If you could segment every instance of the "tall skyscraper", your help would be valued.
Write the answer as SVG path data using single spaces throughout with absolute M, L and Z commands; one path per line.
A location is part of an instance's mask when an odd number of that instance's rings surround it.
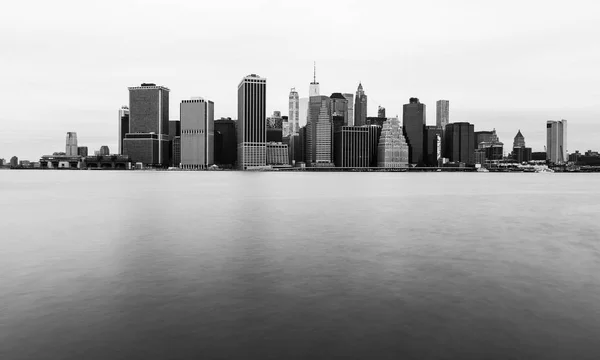
M 306 128 L 306 160 L 307 166 L 332 166 L 332 129 L 331 102 L 329 97 L 325 96 L 314 96 L 310 98 L 309 107 L 308 120 Z
M 367 96 L 363 89 L 362 83 L 359 84 L 356 94 L 356 98 L 354 106 L 355 113 L 354 118 L 354 122 L 355 126 L 361 126 L 367 124 Z
M 425 138 L 424 151 L 425 151 L 424 158 L 425 165 L 434 167 L 441 166 L 442 156 L 442 148 L 443 128 L 436 126 L 425 126 Z
M 446 125 L 449 123 L 449 101 L 447 100 L 438 100 L 436 103 L 436 126 L 441 127 L 443 131 L 444 130 Z
M 214 122 L 215 138 L 215 148 L 214 152 L 215 156 L 215 164 L 219 165 L 222 167 L 233 167 L 237 160 L 237 142 L 236 121 L 234 120 L 223 118 Z
M 348 127 L 348 102 L 346 98 L 340 93 L 333 93 L 330 97 L 331 103 L 331 107 L 332 117 L 339 116 L 344 117 L 343 125 Z
M 77 156 L 78 154 L 77 147 L 78 149 L 77 136 L 76 132 L 67 132 L 66 139 L 66 149 L 65 154 L 68 156 Z
M 445 135 L 446 139 L 445 143 L 446 149 L 446 155 L 451 162 L 460 162 L 469 165 L 475 164 L 474 135 L 474 126 L 467 122 L 459 122 L 457 123 L 451 123 L 446 126 Z
M 292 88 L 289 95 L 289 116 L 288 120 L 290 124 L 290 132 L 293 134 L 297 134 L 299 129 L 299 115 L 300 115 L 299 111 L 300 101 L 298 92 L 293 88 Z
M 309 97 L 318 96 L 320 96 L 320 86 L 318 82 L 316 80 L 316 62 L 314 65 L 314 75 L 313 82 L 311 82 L 309 90 Z
M 188 100 L 183 100 L 180 105 L 181 139 L 181 167 L 185 169 L 205 169 L 209 166 L 214 164 L 214 102 L 205 100 L 200 97 L 195 97 Z
M 238 167 L 243 170 L 253 168 L 266 166 L 266 134 L 267 130 L 266 117 L 266 79 L 262 78 L 255 74 L 251 74 L 243 78 L 238 87 L 238 134 L 237 138 L 238 144 Z
M 526 147 L 524 136 L 522 134 L 519 128 L 519 130 L 517 134 L 514 139 L 513 145 L 513 149 L 514 148 Z
M 398 118 L 389 118 L 384 122 L 381 133 L 378 146 L 377 166 L 387 168 L 404 168 L 408 167 L 409 153 L 408 147 Z
M 176 160 L 174 153 L 174 139 L 179 136 L 179 142 L 180 144 L 181 130 L 181 124 L 180 120 L 169 120 L 169 132 L 168 136 L 169 142 L 169 162 L 170 166 L 180 167 L 181 160 L 181 156 Z M 180 155 L 180 148 L 179 153 Z
M 409 146 L 409 163 L 415 165 L 423 165 L 425 160 L 423 155 L 424 149 L 424 131 L 426 123 L 426 109 L 425 104 L 420 103 L 418 98 L 410 98 L 409 103 L 403 106 L 403 131 Z
M 561 164 L 568 161 L 567 148 L 567 120 L 558 121 L 547 121 L 547 150 L 546 148 L 547 159 L 550 163 Z
M 119 111 L 118 119 L 119 123 L 119 137 L 118 150 L 118 154 L 123 154 L 123 142 L 127 133 L 129 133 L 129 108 L 126 106 L 122 106 Z
M 378 117 L 381 118 L 386 118 L 386 109 L 383 107 L 382 106 L 378 106 Z
M 169 160 L 168 136 L 169 128 L 169 95 L 170 89 L 150 83 L 144 83 L 137 87 L 129 87 L 129 133 L 126 134 L 123 143 L 123 154 L 129 155 L 133 163 L 141 163 L 145 165 L 160 167 L 168 166 Z
M 308 116 L 308 108 L 309 98 L 305 97 L 306 98 L 300 98 L 299 101 L 299 127 L 305 126 L 307 122 Z
M 346 98 L 347 102 L 348 110 L 348 114 L 347 125 L 350 126 L 354 126 L 354 95 L 350 93 L 345 93 L 342 95 Z

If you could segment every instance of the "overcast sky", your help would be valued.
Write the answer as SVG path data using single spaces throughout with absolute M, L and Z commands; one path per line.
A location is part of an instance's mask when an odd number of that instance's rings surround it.
M 600 7 L 590 0 L 550 1 L 517 0 L 489 1 L 476 0 L 344 1 L 306 0 L 293 2 L 269 0 L 175 0 L 31 1 L 21 0 L 4 4 L 0 17 L 0 157 L 38 160 L 40 155 L 64 150 L 66 131 L 76 131 L 81 145 L 97 150 L 103 144 L 117 152 L 117 115 L 119 107 L 128 103 L 128 87 L 150 82 L 170 87 L 170 119 L 179 119 L 179 101 L 198 95 L 215 101 L 215 117 L 236 117 L 237 86 L 242 77 L 253 72 L 267 78 L 267 108 L 287 114 L 289 88 L 296 87 L 302 97 L 307 96 L 315 60 L 317 64 L 317 79 L 325 96 L 335 92 L 355 92 L 360 80 L 369 98 L 369 116 L 376 116 L 378 104 L 386 107 L 388 116 L 401 115 L 402 105 L 415 96 L 427 105 L 427 124 L 435 124 L 435 100 L 450 99 L 450 122 L 467 121 L 475 124 L 476 131 L 496 129 L 507 150 L 519 128 L 534 151 L 544 151 L 546 120 L 568 119 L 568 151 L 600 148 Z

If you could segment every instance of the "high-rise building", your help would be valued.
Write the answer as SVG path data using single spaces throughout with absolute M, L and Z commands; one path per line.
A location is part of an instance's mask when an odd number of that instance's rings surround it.
M 334 135 L 335 148 L 334 150 L 335 166 L 338 167 L 366 168 L 370 166 L 369 147 L 369 128 L 366 126 L 343 126 Z
M 436 103 L 436 126 L 441 127 L 443 131 L 444 130 L 446 125 L 449 124 L 449 101 L 447 100 L 438 100 Z
M 378 117 L 381 118 L 386 118 L 386 109 L 383 107 L 382 106 L 378 106 Z
M 559 121 L 547 121 L 547 159 L 550 163 L 557 164 L 561 164 L 568 161 L 567 148 L 567 120 L 563 120 Z
M 293 134 L 290 136 L 288 149 L 290 158 L 290 164 L 294 167 L 297 163 L 304 162 L 303 147 L 301 141 L 302 140 L 300 134 Z
M 237 126 L 238 134 L 237 138 L 238 144 L 238 167 L 243 170 L 253 168 L 266 166 L 266 134 L 267 130 L 266 117 L 266 79 L 262 78 L 255 74 L 251 74 L 243 78 L 238 87 L 238 119 Z
M 188 100 L 183 100 L 180 105 L 181 143 L 181 167 L 185 169 L 204 169 L 214 164 L 214 104 L 211 100 L 206 100 L 200 97 L 195 97 Z
M 272 116 L 267 118 L 267 142 L 281 143 L 283 138 L 283 119 L 280 111 L 274 111 Z
M 146 166 L 164 167 L 169 165 L 169 143 L 168 139 L 169 125 L 169 89 L 165 87 L 149 83 L 145 83 L 137 87 L 129 87 L 129 133 L 126 134 L 123 143 L 123 155 L 129 155 L 133 163 L 141 163 Z
M 367 125 L 367 96 L 363 89 L 362 83 L 359 84 L 356 94 L 356 98 L 354 106 L 355 113 L 354 118 L 354 125 L 357 126 Z
M 169 162 L 170 166 L 178 167 L 180 164 L 180 156 L 179 161 L 175 162 L 175 159 L 173 151 L 174 148 L 173 143 L 175 137 L 181 137 L 181 124 L 180 120 L 169 120 L 169 132 L 168 136 L 169 144 Z
M 176 135 L 173 139 L 171 143 L 172 151 L 171 149 L 172 158 L 172 162 L 173 166 L 180 166 L 181 162 L 181 135 Z
M 123 155 L 123 142 L 127 133 L 129 133 L 129 108 L 126 106 L 121 106 L 118 117 L 119 125 L 119 137 L 118 150 L 118 154 Z
M 335 116 L 343 117 L 343 125 L 348 127 L 348 102 L 346 98 L 340 93 L 333 93 L 330 97 L 331 103 L 331 107 L 332 117 L 337 117 Z
M 467 122 L 459 122 L 457 123 L 451 123 L 446 126 L 445 131 L 445 145 L 446 149 L 445 153 L 451 162 L 462 163 L 469 165 L 475 164 L 475 156 L 474 143 L 475 139 L 474 132 L 474 125 Z
M 77 146 L 78 148 L 77 136 L 76 132 L 67 132 L 66 139 L 66 149 L 65 154 L 68 156 L 77 156 Z
M 79 156 L 86 157 L 88 156 L 88 147 L 86 146 L 81 146 L 83 147 L 78 147 L 77 151 L 77 155 Z
M 275 142 L 267 142 L 266 147 L 266 154 L 267 158 L 266 159 L 267 165 L 276 166 L 276 167 L 289 166 L 289 158 L 288 145 L 284 144 L 280 142 L 279 143 Z
M 299 95 L 295 88 L 292 88 L 289 95 L 289 112 L 290 134 L 297 134 L 299 129 L 300 107 L 299 109 L 300 103 Z
M 291 134 L 292 133 L 288 116 L 282 116 L 282 135 L 285 139 L 285 137 L 289 137 Z
M 378 147 L 377 166 L 387 168 L 404 168 L 408 167 L 409 153 L 408 147 L 398 118 L 389 118 L 384 122 L 379 140 Z
M 343 93 L 344 98 L 345 97 L 347 101 L 348 115 L 347 122 L 347 126 L 354 126 L 354 95 L 351 93 Z
M 424 150 L 424 131 L 426 123 L 426 108 L 425 104 L 420 103 L 418 98 L 410 98 L 409 103 L 403 106 L 403 131 L 409 147 L 409 160 L 410 164 L 419 166 L 424 164 L 425 158 L 423 154 Z
M 299 127 L 306 126 L 306 125 L 308 117 L 308 108 L 309 98 L 305 97 L 307 98 L 300 98 L 299 103 Z
M 313 82 L 311 82 L 309 90 L 309 97 L 320 96 L 320 86 L 318 82 L 316 80 L 316 62 L 314 65 L 314 75 Z
M 236 120 L 226 119 L 223 118 L 214 122 L 215 140 L 215 147 L 214 152 L 215 160 L 215 164 L 224 167 L 234 167 L 237 159 L 237 141 Z
M 99 155 L 102 156 L 106 156 L 110 155 L 110 150 L 108 146 L 104 145 L 100 147 L 99 151 Z
M 524 136 L 521 134 L 520 129 L 514 139 L 513 146 L 513 148 L 517 148 L 526 147 Z
M 495 160 L 495 161 L 503 159 L 503 143 L 500 141 L 495 129 L 491 131 L 480 131 L 474 133 L 475 139 L 474 147 L 478 150 L 482 150 L 485 154 L 485 159 L 488 160 Z
M 309 107 L 308 120 L 306 128 L 306 153 L 305 160 L 308 166 L 332 166 L 332 129 L 331 102 L 329 97 L 325 96 L 314 96 L 310 98 Z
M 426 126 L 425 133 L 425 143 L 424 147 L 425 155 L 425 165 L 433 167 L 437 167 L 442 165 L 442 141 L 444 133 L 442 127 L 434 126 Z

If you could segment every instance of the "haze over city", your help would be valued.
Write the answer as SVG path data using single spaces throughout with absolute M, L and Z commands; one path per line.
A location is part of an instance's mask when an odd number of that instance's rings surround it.
M 427 123 L 435 125 L 435 100 L 450 99 L 450 121 L 471 121 L 477 131 L 496 129 L 500 140 L 509 144 L 519 128 L 534 151 L 544 151 L 546 120 L 569 120 L 569 152 L 598 148 L 600 108 L 599 72 L 600 52 L 596 44 L 600 37 L 599 12 L 594 1 L 508 1 L 492 4 L 473 1 L 368 2 L 348 1 L 334 3 L 310 0 L 292 3 L 275 1 L 230 1 L 208 2 L 174 1 L 108 1 L 90 4 L 73 1 L 36 1 L 15 3 L 0 15 L 0 45 L 3 49 L 0 96 L 4 100 L 0 115 L 0 157 L 18 156 L 30 160 L 63 149 L 65 132 L 76 131 L 80 142 L 95 150 L 103 144 L 117 150 L 118 108 L 128 103 L 128 87 L 151 82 L 171 88 L 170 119 L 179 119 L 179 101 L 198 95 L 215 102 L 215 117 L 236 117 L 237 85 L 242 77 L 253 72 L 267 79 L 267 115 L 278 109 L 287 115 L 289 89 L 295 87 L 306 98 L 315 60 L 322 94 L 354 92 L 361 81 L 369 97 L 368 116 L 376 116 L 378 104 L 386 108 L 388 116 L 402 115 L 402 107 L 413 95 L 427 105 Z

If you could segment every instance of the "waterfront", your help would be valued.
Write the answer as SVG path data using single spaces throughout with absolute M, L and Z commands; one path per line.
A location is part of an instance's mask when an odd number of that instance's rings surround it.
M 600 192 L 595 174 L 355 173 L 104 171 L 4 171 L 0 177 L 0 188 L 4 221 L 0 258 L 0 355 L 1 359 L 164 359 L 168 358 L 349 359 L 567 359 L 596 359 L 600 353 L 600 223 Z

